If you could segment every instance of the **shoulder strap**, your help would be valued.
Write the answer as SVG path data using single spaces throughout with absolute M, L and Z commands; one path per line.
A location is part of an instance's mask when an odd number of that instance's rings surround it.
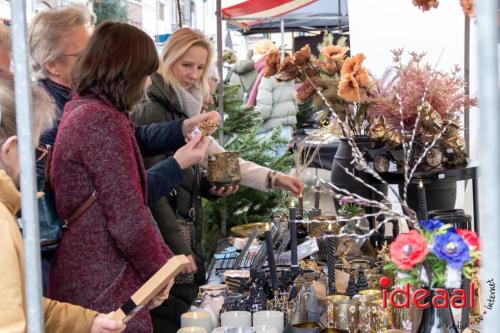
M 63 220 L 63 223 L 62 228 L 68 228 L 70 224 L 79 218 L 87 209 L 91 207 L 93 203 L 97 200 L 97 193 L 95 189 L 93 192 L 85 202 L 68 218 Z
M 45 181 L 44 188 L 45 192 L 49 191 L 51 190 L 50 181 L 50 168 L 53 150 L 51 145 L 47 145 L 44 147 L 38 147 L 37 149 L 43 152 L 44 164 L 44 169 Z M 95 189 L 93 192 L 81 206 L 69 217 L 63 220 L 62 228 L 68 228 L 70 224 L 80 217 L 97 199 L 97 193 Z

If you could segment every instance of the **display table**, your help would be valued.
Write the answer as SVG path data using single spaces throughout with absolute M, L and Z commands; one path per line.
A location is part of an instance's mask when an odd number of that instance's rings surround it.
M 306 146 L 303 152 L 302 161 L 309 157 L 309 155 L 313 153 L 318 146 L 320 146 L 317 156 L 315 157 L 310 165 L 311 168 L 318 168 L 325 169 L 330 171 L 332 167 L 335 154 L 341 140 L 337 140 L 330 143 L 313 143 L 315 142 L 306 143 Z M 303 135 L 296 135 L 292 142 L 292 148 L 295 154 L 299 146 L 307 136 Z
M 435 169 L 427 171 L 416 171 L 410 181 L 411 184 L 417 184 L 421 181 L 424 185 L 429 184 L 453 182 L 468 180 L 472 180 L 473 190 L 473 207 L 474 229 L 479 235 L 479 209 L 478 188 L 479 166 L 476 161 L 470 161 L 468 165 L 461 167 L 442 169 Z M 398 170 L 399 171 L 391 171 L 384 173 L 380 173 L 380 175 L 387 183 L 395 185 L 404 185 L 404 176 L 403 172 Z M 369 183 L 379 183 L 375 178 L 371 177 Z

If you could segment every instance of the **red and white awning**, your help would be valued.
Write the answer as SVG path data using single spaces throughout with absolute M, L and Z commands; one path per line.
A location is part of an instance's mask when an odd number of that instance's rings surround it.
M 278 17 L 286 14 L 308 5 L 318 0 L 222 0 L 222 14 L 224 19 L 233 21 L 238 24 L 244 27 L 260 23 L 265 19 Z

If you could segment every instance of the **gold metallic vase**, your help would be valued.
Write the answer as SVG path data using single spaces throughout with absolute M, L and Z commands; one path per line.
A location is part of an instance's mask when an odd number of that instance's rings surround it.
M 211 183 L 218 187 L 228 186 L 235 185 L 239 184 L 241 178 L 240 173 L 239 159 L 239 154 L 236 152 L 223 152 L 221 153 L 209 154 L 208 159 L 208 178 Z

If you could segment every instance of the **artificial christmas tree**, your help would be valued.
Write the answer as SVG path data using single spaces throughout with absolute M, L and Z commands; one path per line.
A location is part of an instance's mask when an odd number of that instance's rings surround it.
M 345 293 L 347 296 L 352 297 L 356 294 L 357 294 L 358 290 L 353 274 L 351 274 L 349 280 L 346 292 Z
M 368 284 L 363 270 L 359 270 L 358 275 L 357 283 L 358 291 L 369 289 L 369 285 Z
M 226 138 L 224 148 L 228 151 L 234 151 L 239 153 L 241 158 L 272 169 L 286 173 L 291 169 L 293 158 L 288 153 L 280 158 L 268 153 L 274 150 L 276 146 L 284 143 L 280 136 L 280 129 L 276 127 L 270 139 L 260 139 L 256 137 L 256 132 L 261 123 L 261 118 L 259 113 L 245 106 L 237 96 L 239 86 L 229 85 L 224 85 L 224 124 L 222 129 Z M 226 198 L 222 198 L 213 202 L 205 200 L 203 204 L 204 214 L 204 246 L 206 257 L 210 258 L 215 249 L 216 240 L 219 234 L 221 221 L 224 221 L 228 231 L 233 226 L 253 222 L 270 221 L 273 214 L 286 211 L 287 192 L 281 191 L 273 191 L 263 192 L 241 186 L 238 192 Z M 218 138 L 218 131 L 212 137 Z

